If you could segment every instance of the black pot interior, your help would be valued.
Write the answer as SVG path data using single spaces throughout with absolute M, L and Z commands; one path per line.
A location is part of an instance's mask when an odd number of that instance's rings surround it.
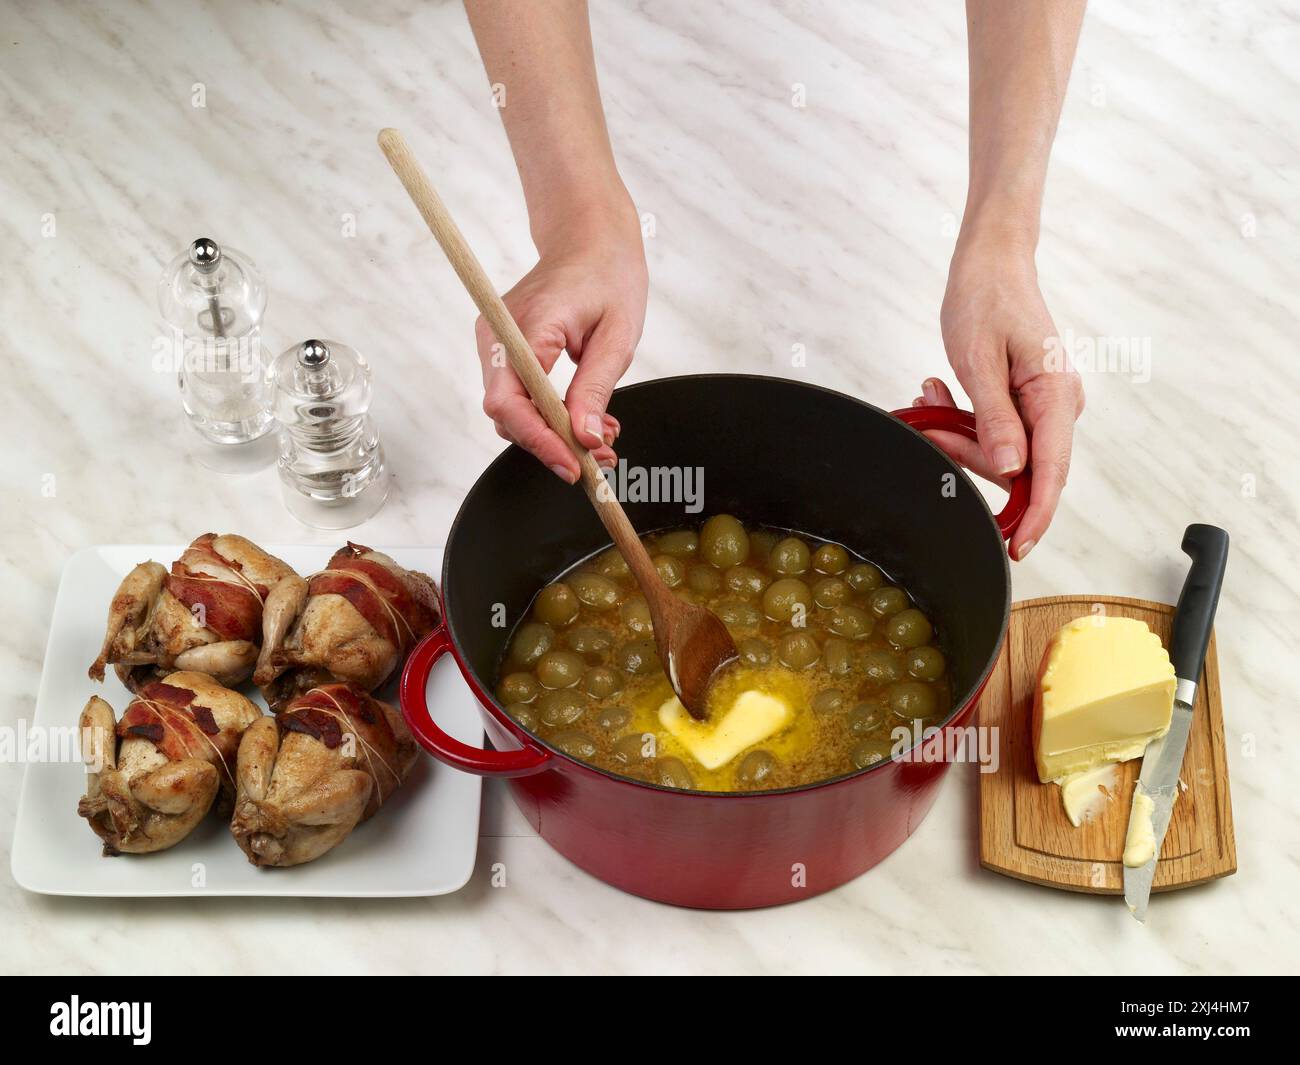
M 728 511 L 746 522 L 790 529 L 840 543 L 877 564 L 906 588 L 935 622 L 952 678 L 955 710 L 984 681 L 1001 640 L 1009 611 L 1009 572 L 1002 540 L 980 492 L 943 453 L 888 413 L 836 392 L 779 378 L 732 375 L 700 375 L 657 380 L 617 389 L 609 409 L 623 424 L 616 450 L 629 467 L 698 469 L 702 509 L 691 514 L 682 499 L 625 501 L 628 516 L 639 532 L 697 523 L 710 515 Z M 485 690 L 493 691 L 497 664 L 507 638 L 543 584 L 610 541 L 580 487 L 567 487 L 519 447 L 510 447 L 491 464 L 467 496 L 449 535 L 443 577 L 449 629 L 466 662 Z

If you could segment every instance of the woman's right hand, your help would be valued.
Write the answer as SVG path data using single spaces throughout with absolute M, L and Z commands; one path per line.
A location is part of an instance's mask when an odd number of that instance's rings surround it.
M 606 409 L 611 393 L 630 363 L 644 323 L 648 282 L 639 222 L 630 200 L 611 209 L 585 210 L 571 218 L 548 219 L 547 235 L 538 241 L 540 261 L 502 298 L 547 373 L 565 350 L 578 366 L 564 399 L 575 437 L 603 467 L 616 462 L 613 446 L 621 427 Z M 577 483 L 580 465 L 568 446 L 543 420 L 487 323 L 480 317 L 475 328 L 485 390 L 483 406 L 500 436 L 527 449 L 567 483 Z

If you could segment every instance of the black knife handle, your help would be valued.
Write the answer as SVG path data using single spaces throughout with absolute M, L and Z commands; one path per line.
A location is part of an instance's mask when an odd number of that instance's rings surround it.
M 1186 528 L 1181 549 L 1192 558 L 1192 563 L 1179 597 L 1172 630 L 1171 657 L 1178 678 L 1198 682 L 1208 645 L 1227 562 L 1229 539 L 1227 532 L 1219 527 L 1203 524 L 1191 524 Z

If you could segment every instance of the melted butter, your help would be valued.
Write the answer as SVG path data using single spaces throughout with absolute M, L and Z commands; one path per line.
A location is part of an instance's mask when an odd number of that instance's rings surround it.
M 707 721 L 695 722 L 676 698 L 665 676 L 641 695 L 632 708 L 635 729 L 654 735 L 658 755 L 679 757 L 688 767 L 696 787 L 705 790 L 735 790 L 737 764 L 749 750 L 762 749 L 791 764 L 812 751 L 818 739 L 818 723 L 809 706 L 816 686 L 809 675 L 774 666 L 750 667 L 731 665 L 714 679 L 707 694 Z M 722 733 L 745 739 L 743 743 L 727 742 Z
M 717 769 L 729 762 L 738 754 L 780 732 L 791 722 L 793 714 L 787 702 L 766 693 L 750 689 L 741 693 L 732 705 L 722 713 L 705 721 L 694 720 L 675 696 L 663 703 L 658 712 L 660 722 L 674 738 L 689 750 L 697 762 L 707 770 Z

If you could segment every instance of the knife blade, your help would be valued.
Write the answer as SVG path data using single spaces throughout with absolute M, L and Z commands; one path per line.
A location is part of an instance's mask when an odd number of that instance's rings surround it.
M 1181 546 L 1192 562 L 1175 610 L 1170 655 L 1178 682 L 1168 732 L 1148 746 L 1134 793 L 1127 839 L 1142 831 L 1142 821 L 1149 816 L 1154 845 L 1150 859 L 1138 866 L 1123 865 L 1124 898 L 1133 915 L 1144 923 L 1157 863 L 1178 790 L 1178 782 L 1192 721 L 1197 684 L 1208 645 L 1226 566 L 1229 536 L 1222 528 L 1201 524 L 1188 525 Z M 1149 810 L 1139 796 L 1150 800 Z

